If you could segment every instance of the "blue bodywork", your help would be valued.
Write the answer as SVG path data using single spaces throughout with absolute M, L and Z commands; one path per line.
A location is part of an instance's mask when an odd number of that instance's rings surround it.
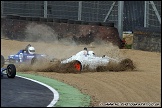
M 30 54 L 24 51 L 25 50 L 20 50 L 17 54 L 8 56 L 9 63 L 10 62 L 19 63 L 23 63 L 23 62 L 27 63 L 31 63 L 32 58 L 36 57 L 37 58 L 44 57 L 47 55 L 39 54 Z
M 1 68 L 1 77 L 3 77 L 4 73 L 2 73 L 8 69 L 6 68 Z

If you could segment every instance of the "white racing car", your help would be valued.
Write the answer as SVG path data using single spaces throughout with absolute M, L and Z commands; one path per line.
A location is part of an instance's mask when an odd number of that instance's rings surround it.
M 88 51 L 88 54 L 86 55 L 85 56 L 84 51 L 81 51 L 76 54 L 67 59 L 62 60 L 61 63 L 61 64 L 65 64 L 72 63 L 74 67 L 77 71 L 81 71 L 85 69 L 88 65 L 88 68 L 93 70 L 100 71 L 101 71 L 101 67 L 103 71 L 103 68 L 106 68 L 110 62 L 111 61 L 112 61 L 116 63 L 121 65 L 120 66 L 124 67 L 123 70 L 126 68 L 130 68 L 132 69 L 134 68 L 133 63 L 130 59 L 125 59 L 120 61 L 110 57 L 104 55 L 101 57 L 97 57 L 93 51 Z M 117 68 L 116 66 L 115 68 Z
M 134 68 L 133 61 L 127 58 L 127 59 L 118 60 L 104 55 L 101 57 L 96 56 L 94 52 L 95 51 L 88 51 L 86 47 L 81 51 L 74 55 L 73 55 L 69 58 L 60 60 L 55 58 L 49 62 L 55 62 L 55 65 L 51 65 L 51 63 L 48 68 L 39 69 L 39 71 L 51 71 L 68 72 L 73 72 L 90 71 L 98 71 L 96 72 L 103 71 L 123 71 L 129 69 L 133 70 Z M 34 62 L 37 61 L 35 62 L 41 63 L 41 66 L 44 62 L 46 64 L 45 60 L 41 61 L 36 58 L 35 60 L 34 58 Z

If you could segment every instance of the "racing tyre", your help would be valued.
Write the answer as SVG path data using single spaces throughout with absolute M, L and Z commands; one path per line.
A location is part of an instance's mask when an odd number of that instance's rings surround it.
M 3 67 L 5 62 L 4 56 L 1 55 L 1 67 Z
M 73 61 L 63 64 L 62 65 L 62 69 L 64 70 L 65 68 L 65 72 L 74 73 L 80 73 L 82 69 L 82 67 L 81 62 L 77 60 L 73 60 Z
M 80 62 L 76 60 L 73 62 L 73 64 L 74 68 L 78 71 L 81 71 L 82 70 L 82 66 Z
M 6 70 L 8 78 L 14 78 L 16 74 L 16 68 L 14 64 L 9 64 L 7 67 L 7 72 Z

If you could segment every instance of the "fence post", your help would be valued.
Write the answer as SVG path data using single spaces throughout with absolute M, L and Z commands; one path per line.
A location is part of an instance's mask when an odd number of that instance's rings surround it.
M 144 1 L 144 27 L 147 27 L 147 21 L 148 13 L 147 12 L 149 11 L 148 8 L 149 5 L 148 4 L 149 1 Z
M 44 18 L 47 18 L 47 1 L 44 1 Z
M 120 39 L 122 39 L 123 29 L 123 15 L 124 5 L 124 1 L 118 1 L 118 30 Z
M 1 16 L 3 16 L 3 11 L 4 5 L 3 7 L 4 1 L 1 1 Z
M 161 17 L 153 1 L 150 1 L 151 4 L 153 9 L 154 9 L 156 15 L 160 24 L 161 24 Z
M 116 2 L 117 1 L 114 1 L 109 10 L 103 22 L 107 22 L 106 21 L 110 14 Z
M 82 6 L 82 1 L 79 1 L 78 14 L 78 20 L 81 20 Z

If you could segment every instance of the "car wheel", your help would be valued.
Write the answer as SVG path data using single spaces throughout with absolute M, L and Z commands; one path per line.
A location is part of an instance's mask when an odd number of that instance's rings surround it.
M 82 66 L 80 62 L 76 60 L 73 62 L 73 64 L 74 68 L 78 71 L 81 71 L 82 70 Z
M 14 64 L 9 64 L 7 67 L 7 74 L 8 78 L 14 78 L 16 74 L 16 68 Z

